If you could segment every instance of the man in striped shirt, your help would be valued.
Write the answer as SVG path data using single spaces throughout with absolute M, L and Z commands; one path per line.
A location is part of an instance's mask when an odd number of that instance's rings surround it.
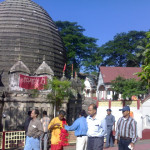
M 130 116 L 130 108 L 129 106 L 125 106 L 125 107 L 122 108 L 124 109 L 119 109 L 122 111 L 123 115 L 123 117 L 119 118 L 118 122 L 117 122 L 115 138 L 115 144 L 117 144 L 118 142 L 119 150 L 127 150 L 134 149 L 134 145 L 137 139 L 137 125 L 136 121 L 132 118 Z

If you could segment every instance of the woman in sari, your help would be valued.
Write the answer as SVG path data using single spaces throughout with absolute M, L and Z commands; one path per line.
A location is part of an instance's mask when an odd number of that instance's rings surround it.
M 64 129 L 64 125 L 67 125 L 66 121 L 64 117 L 66 114 L 66 112 L 62 110 L 60 110 L 59 113 L 58 117 L 53 118 L 49 125 L 48 124 L 48 128 L 51 132 L 51 150 L 63 150 L 63 147 L 68 145 L 68 138 L 67 140 L 68 135 L 67 131 Z

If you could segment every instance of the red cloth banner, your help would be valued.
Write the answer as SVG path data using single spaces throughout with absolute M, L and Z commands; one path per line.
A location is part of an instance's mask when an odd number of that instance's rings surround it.
M 44 85 L 48 84 L 47 83 L 47 76 L 39 77 L 28 76 L 20 74 L 19 87 L 26 89 L 32 89 L 43 90 L 44 89 Z

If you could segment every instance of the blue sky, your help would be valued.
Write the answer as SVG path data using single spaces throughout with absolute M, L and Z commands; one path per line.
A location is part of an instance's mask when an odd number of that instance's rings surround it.
M 37 3 L 43 7 L 47 11 L 54 21 L 60 20 L 65 21 L 78 22 L 79 25 L 83 26 L 86 30 L 84 34 L 90 37 L 93 37 L 98 39 L 98 45 L 104 44 L 106 42 L 113 39 L 113 38 L 117 33 L 126 32 L 133 30 L 142 31 L 140 30 L 147 31 L 150 29 L 150 0 L 33 0 Z
M 126 32 L 133 30 L 142 31 L 140 30 L 147 31 L 150 29 L 150 0 L 32 0 L 42 6 L 49 14 L 55 22 L 59 20 L 63 21 L 67 21 L 76 22 L 84 28 L 87 30 L 83 33 L 87 36 L 97 38 L 98 40 L 97 44 L 100 46 L 106 42 L 113 39 L 113 38 L 117 33 Z

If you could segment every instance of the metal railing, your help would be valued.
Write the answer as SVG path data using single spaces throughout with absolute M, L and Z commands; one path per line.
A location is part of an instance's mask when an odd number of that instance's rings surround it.
M 1 132 L 0 135 L 0 149 L 4 150 L 7 149 L 12 149 L 17 148 L 24 147 L 25 143 L 25 139 L 26 135 L 25 136 L 25 131 L 10 131 L 6 132 Z
M 3 131 L 5 132 L 0 132 L 0 150 L 5 150 L 9 149 L 10 150 L 22 148 L 25 146 L 25 142 L 26 136 L 25 131 Z M 69 143 L 75 143 L 76 139 L 73 139 L 73 141 L 69 140 Z M 72 135 L 71 132 L 69 132 L 70 134 L 69 138 L 71 139 L 70 136 Z M 48 144 L 50 147 L 50 143 L 48 139 Z M 49 135 L 49 139 L 50 137 L 50 133 L 48 133 Z M 74 136 L 73 136 L 73 137 L 77 138 Z

